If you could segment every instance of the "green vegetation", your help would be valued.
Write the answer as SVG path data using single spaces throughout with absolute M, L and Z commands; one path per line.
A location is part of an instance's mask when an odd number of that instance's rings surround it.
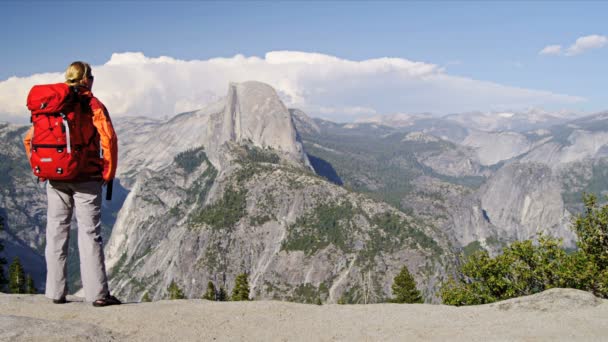
M 298 285 L 294 290 L 292 295 L 289 299 L 290 301 L 308 304 L 315 304 L 319 305 L 323 303 L 329 296 L 329 289 L 326 284 L 323 282 L 317 287 L 309 283 L 303 284 Z
M 182 168 L 188 174 L 192 173 L 196 169 L 205 162 L 209 163 L 203 147 L 198 147 L 200 148 L 190 149 L 180 153 L 174 157 L 174 161 L 178 167 Z
M 213 282 L 209 281 L 208 284 L 207 289 L 205 293 L 202 297 L 202 299 L 210 300 L 211 301 L 215 301 L 216 299 L 216 290 L 215 286 Z
M 5 258 L 4 257 L 0 257 L 0 290 L 1 292 L 4 288 L 4 287 L 8 282 L 5 275 L 4 274 L 4 266 L 7 262 Z M 0 234 L 4 229 L 4 217 L 0 216 Z M 2 240 L 0 238 L 0 252 L 4 251 L 4 247 L 2 243 Z
M 371 220 L 371 223 L 379 228 L 370 234 L 371 239 L 370 244 L 370 248 L 372 252 L 383 251 L 393 251 L 409 241 L 410 248 L 418 248 L 419 247 L 431 250 L 436 255 L 441 255 L 442 251 L 435 241 L 419 228 L 413 226 L 413 224 L 402 218 L 397 214 L 393 212 L 386 212 L 375 215 Z
M 395 277 L 392 286 L 392 292 L 394 297 L 390 302 L 397 303 L 424 303 L 420 293 L 417 289 L 415 280 L 405 265 L 401 270 L 399 274 Z
M 466 245 L 463 250 L 464 257 L 467 258 L 472 255 L 476 252 L 481 251 L 485 250 L 484 249 L 479 241 L 474 241 Z
M 10 293 L 18 294 L 29 293 L 25 290 L 27 290 L 26 276 L 23 268 L 18 257 L 14 257 L 13 261 L 9 267 L 9 283 L 8 287 Z
M 246 203 L 247 189 L 242 189 L 237 191 L 233 187 L 229 187 L 225 191 L 222 198 L 215 203 L 204 208 L 203 208 L 191 217 L 191 223 L 195 224 L 200 223 L 204 223 L 208 225 L 213 229 L 217 230 L 228 229 L 232 228 L 246 213 Z
M 573 223 L 573 229 L 578 237 L 578 250 L 568 254 L 562 247 L 561 240 L 540 236 L 536 245 L 530 240 L 513 243 L 504 249 L 501 255 L 491 258 L 487 251 L 479 251 L 470 256 L 461 269 L 462 279 L 449 281 L 441 288 L 441 295 L 445 304 L 460 305 L 484 304 L 515 297 L 533 294 L 555 287 L 569 287 L 588 291 L 600 297 L 608 298 L 608 206 L 599 207 L 595 195 L 586 195 L 583 199 L 585 206 L 584 212 L 576 217 Z
M 167 290 L 168 295 L 168 299 L 173 300 L 181 299 L 185 299 L 185 296 L 182 289 L 174 282 L 176 281 L 172 281 L 168 287 Z
M 235 286 L 233 289 L 231 299 L 233 301 L 250 301 L 249 294 L 250 291 L 248 281 L 248 276 L 246 273 L 242 273 L 236 276 L 235 282 Z
M 362 291 L 358 286 L 353 286 L 344 292 L 340 298 L 339 298 L 337 303 L 340 304 L 356 304 L 360 302 L 360 299 Z
M 271 166 L 255 163 L 244 163 L 246 162 L 240 164 L 241 168 L 234 173 L 234 178 L 239 186 L 241 186 L 250 179 L 254 176 L 263 172 L 267 172 L 273 170 Z
M 121 255 L 118 261 L 117 261 L 112 269 L 112 273 L 109 276 L 109 278 L 112 278 L 121 273 L 121 270 L 125 265 L 127 258 L 127 254 L 125 250 Z
M 228 295 L 225 289 L 221 286 L 218 292 L 217 301 L 227 301 L 228 299 Z
M 485 179 L 477 176 L 453 177 L 439 174 L 430 168 L 418 162 L 418 155 L 423 154 L 436 153 L 455 148 L 454 144 L 444 141 L 429 142 L 411 141 L 402 141 L 407 133 L 398 133 L 391 129 L 379 128 L 372 131 L 368 128 L 343 129 L 325 127 L 327 134 L 317 135 L 303 134 L 305 148 L 312 160 L 322 161 L 325 171 L 323 175 L 331 181 L 337 180 L 347 188 L 357 192 L 365 193 L 376 199 L 384 201 L 401 210 L 407 210 L 407 203 L 402 203 L 402 199 L 416 189 L 410 182 L 422 175 L 427 175 L 450 183 L 457 184 L 476 189 Z
M 582 198 L 585 205 L 585 211 L 581 214 L 577 215 L 574 221 L 573 229 L 577 236 L 580 256 L 577 261 L 582 262 L 582 266 L 586 266 L 585 270 L 592 272 L 588 275 L 596 274 L 596 278 L 582 283 L 587 287 L 596 295 L 601 297 L 608 298 L 608 204 L 600 207 L 597 202 L 597 198 L 593 195 L 587 195 Z
M 262 214 L 264 215 L 259 215 L 250 217 L 250 221 L 249 222 L 250 226 L 260 226 L 267 222 L 271 221 L 274 218 L 267 214 Z
M 38 293 L 38 292 L 35 286 L 33 279 L 30 274 L 27 274 L 26 279 L 25 293 L 30 294 L 34 294 Z
M 294 224 L 289 227 L 287 238 L 283 241 L 281 250 L 289 251 L 300 250 L 310 255 L 326 247 L 331 244 L 344 251 L 350 251 L 350 234 L 352 234 L 354 227 L 352 220 L 357 212 L 349 201 L 345 201 L 341 203 L 327 203 L 321 204 L 316 207 L 310 212 L 299 217 Z
M 133 292 L 137 292 L 140 293 L 145 291 L 146 290 L 146 286 L 147 284 L 140 278 L 136 277 L 132 277 L 130 278 L 129 279 L 129 283 L 132 287 Z
M 240 168 L 235 173 L 233 177 L 238 185 L 242 185 L 242 184 L 261 172 L 274 170 L 272 166 L 267 164 L 280 164 L 280 158 L 271 148 L 263 149 L 255 146 L 245 145 L 234 146 L 234 152 L 239 156 L 236 161 L 240 164 Z
M 213 301 L 227 301 L 229 300 L 228 295 L 225 289 L 221 286 L 220 285 L 219 291 L 216 287 L 212 281 L 209 281 L 205 292 L 201 298 L 206 300 Z M 248 299 L 243 299 L 246 300 Z
M 272 149 L 268 148 L 264 149 L 251 145 L 244 145 L 243 148 L 245 152 L 243 156 L 241 153 L 241 162 L 259 163 L 267 163 L 276 164 L 280 163 L 280 158 Z
M 186 203 L 190 204 L 195 203 L 203 203 L 207 197 L 209 191 L 214 183 L 217 176 L 217 171 L 209 162 L 207 169 L 193 183 L 186 191 Z M 175 212 L 173 213 L 177 214 L 180 212 Z
M 143 302 L 150 302 L 152 301 L 150 297 L 148 292 L 146 291 L 142 297 L 140 301 Z
M 583 194 L 593 194 L 599 197 L 604 193 L 608 191 L 608 158 L 603 158 L 598 160 L 594 160 L 590 166 L 591 170 L 591 177 L 589 178 L 583 176 L 587 167 L 590 167 L 582 163 L 577 163 L 572 167 L 567 170 L 566 181 L 563 188 L 571 190 L 563 193 L 562 196 L 565 203 L 571 207 L 576 206 L 580 211 L 580 199 Z

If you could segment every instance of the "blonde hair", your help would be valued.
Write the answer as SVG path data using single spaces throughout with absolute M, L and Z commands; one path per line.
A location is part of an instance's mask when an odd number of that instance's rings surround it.
M 81 61 L 75 61 L 69 65 L 66 71 L 65 75 L 66 83 L 70 86 L 77 86 L 82 84 L 85 77 L 91 77 L 92 73 L 91 68 L 89 64 Z

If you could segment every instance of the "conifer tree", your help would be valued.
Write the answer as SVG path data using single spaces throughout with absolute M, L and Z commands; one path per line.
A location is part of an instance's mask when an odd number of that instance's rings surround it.
M 148 292 L 146 291 L 142 297 L 141 300 L 141 302 L 151 302 L 151 299 Z
M 235 286 L 233 289 L 231 299 L 233 301 L 246 301 L 250 300 L 249 297 L 249 291 L 248 278 L 247 280 L 248 275 L 245 273 L 237 275 L 235 282 Z
M 220 287 L 218 294 L 218 301 L 226 301 L 228 300 L 228 296 L 227 293 L 223 287 Z
M 186 298 L 185 297 L 182 290 L 175 282 L 176 281 L 172 281 L 170 285 L 169 285 L 167 289 L 170 301 L 171 300 L 182 299 Z
M 33 279 L 30 274 L 27 274 L 26 278 L 26 282 L 25 293 L 30 294 L 37 294 L 38 292 L 35 286 Z
M 4 271 L 4 266 L 7 262 L 5 258 L 1 257 L 0 258 L 0 290 L 1 292 L 4 288 L 4 287 L 8 282 L 5 276 Z M 1 215 L 0 218 L 0 231 L 1 233 L 4 228 L 4 219 Z M 0 252 L 2 252 L 4 248 L 4 247 L 1 240 L 0 241 Z
M 208 284 L 207 289 L 205 293 L 202 298 L 207 300 L 214 301 L 216 300 L 216 290 L 215 286 L 212 281 L 209 281 Z
M 416 283 L 413 277 L 406 266 L 404 266 L 399 273 L 395 278 L 392 286 L 392 290 L 394 298 L 392 300 L 393 303 L 423 303 L 423 301 L 420 293 L 416 287 Z
M 9 268 L 9 293 L 26 293 L 26 280 L 24 270 L 22 266 L 18 257 L 15 257 Z

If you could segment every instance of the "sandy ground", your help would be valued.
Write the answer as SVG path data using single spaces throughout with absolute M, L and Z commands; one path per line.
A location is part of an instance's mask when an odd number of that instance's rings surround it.
M 608 300 L 602 300 L 580 290 L 552 289 L 543 293 L 488 305 L 461 308 L 439 305 L 414 304 L 336 305 L 309 305 L 270 301 L 244 302 L 212 302 L 201 300 L 160 301 L 151 303 L 137 303 L 101 308 L 96 308 L 78 299 L 65 305 L 55 305 L 41 295 L 0 295 L 0 341 L 260 341 L 412 341 L 421 340 L 446 341 L 608 341 Z

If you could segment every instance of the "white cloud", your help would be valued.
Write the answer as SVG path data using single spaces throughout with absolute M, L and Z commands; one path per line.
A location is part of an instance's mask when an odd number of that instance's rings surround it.
M 560 55 L 573 56 L 581 54 L 589 50 L 601 48 L 608 44 L 608 37 L 600 35 L 589 35 L 587 36 L 580 37 L 575 41 L 576 42 L 567 48 L 568 49 L 563 50 L 561 45 L 551 45 L 547 46 L 540 51 L 539 54 L 544 55 Z
M 562 50 L 562 49 L 561 45 L 548 45 L 539 52 L 539 54 L 544 55 L 557 55 L 561 54 Z
M 185 61 L 167 57 L 149 58 L 140 53 L 115 53 L 106 64 L 92 67 L 96 78 L 94 93 L 106 104 L 112 116 L 129 115 L 141 115 L 159 117 L 197 109 L 226 95 L 229 82 L 256 80 L 270 84 L 276 89 L 287 106 L 299 108 L 314 116 L 321 115 L 329 119 L 351 120 L 363 114 L 406 112 L 433 112 L 439 114 L 477 110 L 491 110 L 535 106 L 576 104 L 586 100 L 580 97 L 514 87 L 449 75 L 437 65 L 398 58 L 382 58 L 354 61 L 317 53 L 275 51 L 266 53 L 265 58 L 240 56 Z M 32 85 L 42 83 L 63 82 L 63 73 L 47 73 L 18 78 L 14 77 L 0 82 L 0 112 L 5 114 L 0 119 L 13 115 L 28 116 L 24 100 Z
M 588 50 L 600 48 L 604 47 L 608 42 L 608 37 L 599 35 L 591 35 L 578 38 L 574 44 L 567 49 L 565 54 L 568 56 L 572 56 L 580 54 Z

